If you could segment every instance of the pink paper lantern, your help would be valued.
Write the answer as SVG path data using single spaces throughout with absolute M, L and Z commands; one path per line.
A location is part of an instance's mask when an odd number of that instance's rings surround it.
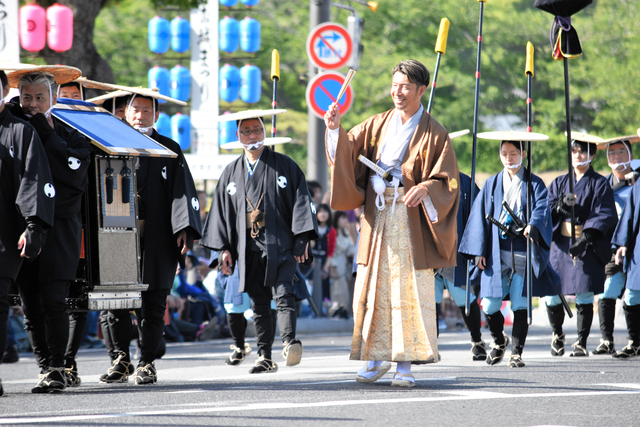
M 46 13 L 44 8 L 36 4 L 28 4 L 21 7 L 19 11 L 19 33 L 20 43 L 23 48 L 28 51 L 35 52 L 42 50 L 45 46 L 46 38 Z
M 56 3 L 48 8 L 46 12 L 48 25 L 47 40 L 49 47 L 53 50 L 59 52 L 63 52 L 71 49 L 73 40 L 73 12 L 69 7 Z

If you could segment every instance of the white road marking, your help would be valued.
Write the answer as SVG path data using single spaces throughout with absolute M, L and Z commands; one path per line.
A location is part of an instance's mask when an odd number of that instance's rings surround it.
M 63 422 L 128 417 L 188 414 L 197 414 L 252 411 L 271 411 L 275 410 L 326 407 L 334 407 L 360 405 L 369 405 L 413 403 L 504 399 L 542 398 L 585 397 L 624 395 L 640 395 L 640 390 L 622 390 L 620 391 L 591 391 L 547 393 L 531 393 L 513 394 L 509 393 L 465 392 L 466 395 L 460 396 L 423 397 L 394 399 L 370 399 L 335 401 L 293 403 L 289 402 L 270 402 L 232 406 L 215 406 L 198 408 L 164 409 L 136 412 L 104 414 L 34 417 L 8 417 L 0 418 L 0 424 L 26 424 Z

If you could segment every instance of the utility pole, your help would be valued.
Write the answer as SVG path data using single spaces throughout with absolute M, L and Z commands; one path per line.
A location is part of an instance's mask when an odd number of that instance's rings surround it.
M 317 180 L 322 186 L 325 191 L 328 189 L 329 182 L 328 177 L 328 170 L 324 146 L 325 128 L 324 121 L 316 117 L 308 107 L 308 142 L 307 165 L 307 180 Z M 310 31 L 318 25 L 322 23 L 330 21 L 331 13 L 331 0 L 310 0 Z M 320 72 L 309 60 L 308 71 L 309 81 Z
M 307 180 L 317 180 L 326 192 L 329 186 L 328 173 L 328 167 L 326 159 L 324 140 L 326 127 L 323 120 L 316 117 L 308 106 L 308 127 Z M 310 0 L 310 31 L 318 25 L 322 23 L 330 21 L 331 13 L 331 0 Z M 317 259 L 314 261 L 313 278 L 313 287 L 312 298 L 316 306 L 321 312 L 323 303 L 322 294 L 322 285 L 321 272 L 322 266 Z M 309 60 L 309 66 L 308 76 L 310 80 L 320 72 Z

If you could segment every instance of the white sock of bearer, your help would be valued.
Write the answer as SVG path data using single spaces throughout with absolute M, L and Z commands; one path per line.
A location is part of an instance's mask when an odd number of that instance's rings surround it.
M 367 361 L 367 364 L 361 368 L 358 372 L 358 376 L 360 376 L 366 378 L 370 378 L 377 374 L 377 371 L 368 371 L 368 369 L 370 370 L 380 365 L 384 362 L 380 361 Z

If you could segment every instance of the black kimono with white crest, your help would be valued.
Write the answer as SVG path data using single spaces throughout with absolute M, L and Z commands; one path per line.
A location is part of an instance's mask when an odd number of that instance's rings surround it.
M 247 227 L 246 218 L 247 212 L 246 191 L 248 180 L 264 180 L 264 197 L 265 227 L 260 233 L 259 239 L 266 249 L 266 263 L 265 286 L 270 286 L 282 282 L 292 282 L 296 267 L 296 263 L 292 253 L 295 236 L 306 234 L 309 240 L 318 239 L 317 229 L 316 210 L 307 188 L 304 174 L 294 161 L 282 154 L 266 148 L 263 152 L 252 176 L 248 178 L 247 160 L 244 154 L 225 168 L 216 188 L 202 238 L 200 242 L 203 246 L 220 251 L 229 250 L 234 261 L 238 261 L 240 282 L 239 291 L 245 292 Z

